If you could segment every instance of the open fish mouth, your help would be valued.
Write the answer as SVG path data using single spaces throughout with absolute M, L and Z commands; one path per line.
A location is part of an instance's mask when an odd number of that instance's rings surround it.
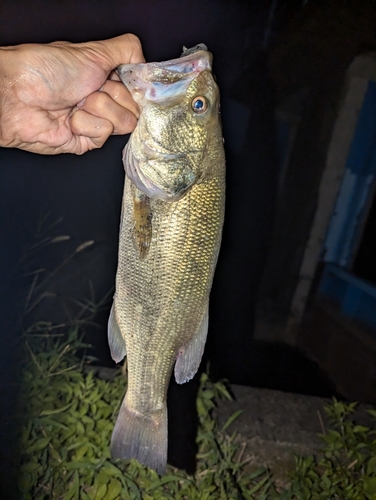
M 155 131 L 148 129 L 148 124 L 143 121 L 135 130 L 123 152 L 123 161 L 127 176 L 137 188 L 151 198 L 166 201 L 178 201 L 198 179 L 196 165 L 202 161 L 205 150 L 186 144 L 182 152 L 169 149 L 167 144 L 162 144 L 154 139 Z M 190 49 L 185 49 L 181 57 L 173 60 L 156 63 L 130 64 L 120 65 L 117 69 L 120 79 L 128 89 L 142 111 L 153 106 L 179 105 L 191 84 L 201 73 L 211 70 L 212 58 L 205 45 L 200 44 Z
M 185 93 L 193 79 L 200 73 L 207 69 L 211 71 L 212 59 L 211 55 L 207 50 L 205 44 L 200 44 L 191 49 L 184 49 L 181 57 L 173 60 L 156 63 L 132 64 L 125 64 L 118 66 L 117 72 L 121 80 L 131 93 L 135 101 L 142 107 L 147 101 L 157 102 L 166 100 Z

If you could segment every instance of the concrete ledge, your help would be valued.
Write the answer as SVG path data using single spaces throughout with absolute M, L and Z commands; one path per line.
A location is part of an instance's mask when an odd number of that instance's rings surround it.
M 216 411 L 216 416 L 222 426 L 236 410 L 242 409 L 243 413 L 230 425 L 226 432 L 231 433 L 237 431 L 239 445 L 243 458 L 249 460 L 249 467 L 253 469 L 261 466 L 268 467 L 274 474 L 275 478 L 285 485 L 288 480 L 286 473 L 295 467 L 294 456 L 319 455 L 324 442 L 317 435 L 326 431 L 327 422 L 324 405 L 331 400 L 322 398 L 235 385 L 231 389 L 236 399 L 232 401 L 221 401 Z M 371 425 L 372 420 L 366 411 L 367 405 L 360 405 L 358 410 L 354 415 L 354 420 L 363 425 Z
M 321 398 L 242 386 L 230 386 L 236 399 L 232 401 L 221 401 L 216 411 L 216 416 L 222 426 L 236 410 L 242 409 L 243 413 L 227 428 L 229 433 L 235 431 L 239 433 L 238 439 L 240 443 L 247 443 L 243 456 L 248 458 L 250 467 L 269 467 L 276 476 L 281 476 L 294 467 L 294 455 L 306 456 L 319 453 L 321 442 L 316 434 L 324 432 L 319 419 L 325 420 L 323 404 L 328 401 Z
M 329 375 L 334 382 L 338 392 L 344 395 L 348 399 L 376 405 L 376 339 L 374 333 L 353 320 L 345 317 L 337 310 L 327 302 L 323 303 L 316 300 L 308 309 L 302 322 L 298 333 L 296 345 L 311 359 L 317 362 L 322 370 Z

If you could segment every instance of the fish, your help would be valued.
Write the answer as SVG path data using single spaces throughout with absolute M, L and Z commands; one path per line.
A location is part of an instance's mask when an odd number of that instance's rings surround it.
M 221 242 L 225 200 L 225 159 L 220 118 L 219 90 L 212 73 L 212 56 L 203 43 L 184 51 L 180 58 L 162 62 L 120 65 L 116 71 L 140 108 L 140 115 L 137 125 L 123 151 L 125 178 L 119 234 L 118 262 L 115 292 L 108 323 L 108 339 L 112 357 L 117 364 L 127 355 L 128 385 L 111 438 L 111 453 L 114 458 L 134 459 L 164 475 L 167 462 L 167 391 L 173 369 L 177 384 L 188 382 L 198 370 L 207 338 L 209 297 Z

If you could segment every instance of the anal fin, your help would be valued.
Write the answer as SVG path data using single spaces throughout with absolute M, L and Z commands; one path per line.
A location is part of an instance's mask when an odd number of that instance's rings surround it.
M 125 341 L 121 334 L 121 333 L 116 317 L 115 306 L 115 302 L 112 305 L 108 322 L 108 340 L 112 359 L 118 364 L 126 355 L 126 348 Z
M 178 384 L 182 384 L 191 380 L 196 373 L 199 367 L 203 353 L 206 341 L 208 329 L 208 305 L 200 325 L 190 343 L 181 350 L 177 358 L 174 371 L 175 375 L 175 379 Z

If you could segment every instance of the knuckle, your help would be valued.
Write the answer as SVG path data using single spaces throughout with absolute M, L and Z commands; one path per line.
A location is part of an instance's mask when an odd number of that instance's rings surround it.
M 87 107 L 98 110 L 99 112 L 103 111 L 107 109 L 109 104 L 108 102 L 109 98 L 108 94 L 106 92 L 98 91 L 97 91 L 88 96 L 86 101 Z
M 97 91 L 90 95 L 92 96 L 93 102 L 95 102 L 97 106 L 103 106 L 107 103 L 109 95 L 101 89 Z
M 113 133 L 114 129 L 114 125 L 111 121 L 107 120 L 102 120 L 101 123 L 100 127 L 101 127 L 102 136 L 106 138 Z
M 129 112 L 128 111 L 127 116 L 125 121 L 125 125 L 126 123 L 128 129 L 131 128 L 132 130 L 136 127 L 137 123 L 137 119 L 135 115 L 133 113 Z
M 126 34 L 126 35 L 130 44 L 137 50 L 141 50 L 141 42 L 139 38 L 134 34 L 130 33 Z

